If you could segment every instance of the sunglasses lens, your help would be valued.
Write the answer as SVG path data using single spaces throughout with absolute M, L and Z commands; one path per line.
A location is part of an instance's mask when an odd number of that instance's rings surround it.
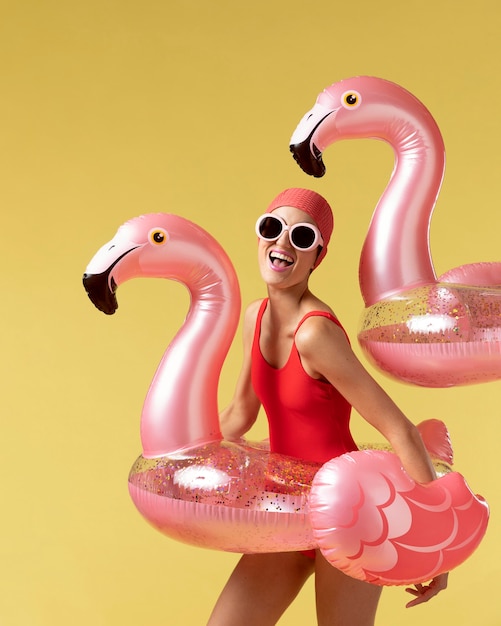
M 266 216 L 260 221 L 259 226 L 259 234 L 265 239 L 273 240 L 279 238 L 283 229 L 282 224 L 279 220 L 272 216 Z
M 316 235 L 315 231 L 311 227 L 301 225 L 294 228 L 291 233 L 292 239 L 292 243 L 299 248 L 304 249 L 308 249 L 312 247 L 314 243 Z

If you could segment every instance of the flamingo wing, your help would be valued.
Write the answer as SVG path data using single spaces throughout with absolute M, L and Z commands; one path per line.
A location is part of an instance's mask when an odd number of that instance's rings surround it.
M 353 577 L 377 584 L 394 585 L 420 583 L 456 567 L 469 557 L 479 544 L 485 532 L 489 515 L 488 506 L 482 498 L 473 494 L 460 474 L 452 472 L 426 485 L 416 484 L 403 469 L 397 456 L 389 452 L 368 450 L 346 454 L 330 461 L 321 468 L 314 479 L 310 499 L 310 512 L 313 534 L 323 554 L 331 564 Z

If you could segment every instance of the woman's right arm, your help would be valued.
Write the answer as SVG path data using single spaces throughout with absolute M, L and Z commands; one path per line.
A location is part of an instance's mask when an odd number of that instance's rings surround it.
M 243 363 L 232 401 L 220 414 L 220 425 L 223 436 L 226 440 L 237 441 L 251 428 L 257 418 L 261 404 L 254 391 L 251 380 L 251 363 L 252 345 L 255 327 L 260 301 L 256 301 L 250 304 L 245 313 L 243 324 Z

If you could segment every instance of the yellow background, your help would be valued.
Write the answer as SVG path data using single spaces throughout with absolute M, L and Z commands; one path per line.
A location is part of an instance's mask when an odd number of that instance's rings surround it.
M 501 9 L 498 0 L 460 2 L 449 0 L 303 1 L 296 0 L 84 0 L 0 1 L 0 174 L 2 282 L 2 370 L 0 626 L 118 626 L 154 624 L 203 624 L 237 557 L 177 544 L 151 529 L 135 510 L 127 492 L 127 472 L 140 451 L 139 418 L 142 402 L 160 355 L 184 317 L 188 300 L 182 286 L 154 281 L 133 281 L 120 289 L 118 314 L 108 319 L 92 307 L 81 285 L 81 275 L 94 252 L 130 217 L 152 211 L 176 212 L 201 224 L 223 244 L 238 270 L 244 303 L 263 294 L 255 262 L 254 218 L 277 191 L 286 186 L 310 186 L 325 194 L 334 204 L 337 228 L 328 259 L 314 278 L 314 289 L 332 304 L 354 339 L 362 306 L 357 277 L 359 253 L 372 210 L 393 166 L 390 149 L 376 142 L 347 142 L 331 148 L 325 156 L 328 172 L 323 180 L 310 179 L 298 169 L 288 152 L 289 136 L 320 90 L 335 81 L 356 74 L 378 75 L 400 83 L 426 103 L 443 131 L 448 153 L 448 171 L 432 225 L 432 251 L 438 273 L 466 262 L 500 260 L 499 165 L 501 84 L 499 74 Z M 491 504 L 491 524 L 485 540 L 470 560 L 451 575 L 449 589 L 427 605 L 405 611 L 406 593 L 394 587 L 384 592 L 377 625 L 499 626 L 501 499 L 499 484 L 499 383 L 446 390 L 412 388 L 376 375 L 414 422 L 433 416 L 447 420 L 455 447 L 457 467 Z M 315 623 L 311 583 L 279 623 L 290 626 Z M 238 337 L 224 367 L 220 389 L 221 405 L 229 401 L 241 357 Z M 354 431 L 360 441 L 378 440 L 355 416 Z M 266 433 L 262 423 L 253 433 L 259 438 Z

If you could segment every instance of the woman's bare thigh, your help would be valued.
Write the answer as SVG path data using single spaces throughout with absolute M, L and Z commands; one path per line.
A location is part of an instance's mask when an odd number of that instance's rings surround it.
M 374 626 L 377 608 L 382 588 L 353 578 L 348 576 L 328 563 L 318 551 L 317 553 L 315 575 L 315 586 L 318 626 Z
M 270 626 L 275 624 L 297 595 L 308 578 L 314 571 L 315 561 L 298 552 L 246 555 L 242 556 L 224 588 L 209 619 L 208 626 Z

